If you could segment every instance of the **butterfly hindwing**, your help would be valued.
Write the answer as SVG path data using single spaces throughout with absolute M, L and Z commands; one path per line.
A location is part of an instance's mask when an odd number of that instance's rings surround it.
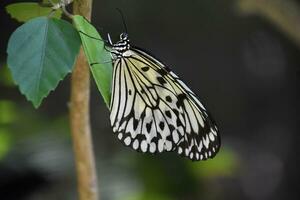
M 122 55 L 114 60 L 114 68 L 112 89 L 111 110 L 110 118 L 114 133 L 116 133 L 118 138 L 124 144 L 131 147 L 137 151 L 153 153 L 167 151 L 175 151 L 179 154 L 194 160 L 204 160 L 215 156 L 220 146 L 220 140 L 216 125 L 194 93 L 171 71 L 160 62 L 141 49 L 131 48 Z

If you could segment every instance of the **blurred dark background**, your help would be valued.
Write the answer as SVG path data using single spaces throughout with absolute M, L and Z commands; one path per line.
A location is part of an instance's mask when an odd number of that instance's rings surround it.
M 121 18 L 115 8 L 120 8 L 124 13 L 130 38 L 133 44 L 149 51 L 173 69 L 200 97 L 219 125 L 222 141 L 222 147 L 218 155 L 212 160 L 201 162 L 192 162 L 173 153 L 165 153 L 161 155 L 143 155 L 123 146 L 113 134 L 109 124 L 109 112 L 92 80 L 91 114 L 93 138 L 101 199 L 106 200 L 122 199 L 127 200 L 195 200 L 244 199 L 255 200 L 300 199 L 300 161 L 298 143 L 300 137 L 298 124 L 299 120 L 299 96 L 300 54 L 297 40 L 276 23 L 281 21 L 280 14 L 276 22 L 262 12 L 248 12 L 247 6 L 259 5 L 262 1 L 254 0 L 248 5 L 246 0 L 225 1 L 207 0 L 175 1 L 95 0 L 92 21 L 104 38 L 109 32 L 115 42 L 124 28 Z M 19 92 L 12 80 L 6 64 L 6 49 L 9 36 L 20 24 L 5 13 L 5 5 L 18 1 L 1 1 L 0 79 L 0 200 L 28 200 L 77 199 L 75 168 L 68 122 L 69 76 L 43 102 L 40 108 L 36 109 Z M 290 1 L 274 0 L 278 5 L 281 14 L 292 8 L 290 14 L 294 17 L 300 16 L 300 8 L 288 5 Z M 267 13 L 276 15 L 276 10 L 269 9 Z M 296 5 L 300 7 L 300 1 L 292 1 Z M 291 29 L 294 24 L 286 23 Z

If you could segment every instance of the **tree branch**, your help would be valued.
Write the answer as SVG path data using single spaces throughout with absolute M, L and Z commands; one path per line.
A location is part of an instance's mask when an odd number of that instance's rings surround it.
M 261 16 L 265 18 L 275 25 L 285 34 L 291 39 L 300 47 L 300 6 L 293 0 L 238 0 L 238 5 L 240 9 L 243 13 L 250 14 L 256 14 Z
M 95 162 L 94 158 L 90 124 L 89 111 L 90 82 L 90 75 L 89 68 L 87 63 L 83 52 L 81 47 L 74 70 L 72 74 L 71 83 L 71 100 L 70 111 L 71 129 L 73 140 L 73 145 L 75 156 L 78 184 L 78 188 L 79 192 L 80 200 L 98 200 L 98 193 L 97 178 L 95 166 Z M 91 16 L 91 12 L 92 0 L 75 0 L 73 6 L 73 13 L 81 15 L 90 20 Z

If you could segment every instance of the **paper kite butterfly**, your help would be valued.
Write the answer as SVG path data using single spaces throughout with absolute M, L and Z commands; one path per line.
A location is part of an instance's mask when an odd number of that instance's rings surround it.
M 113 65 L 112 93 L 110 105 L 110 120 L 113 131 L 121 142 L 137 151 L 142 152 L 157 153 L 175 151 L 179 154 L 192 160 L 205 160 L 209 158 L 213 158 L 217 153 L 220 147 L 220 138 L 216 124 L 195 94 L 167 67 L 155 58 L 144 51 L 138 48 L 131 46 L 127 33 L 121 33 L 119 42 L 113 44 L 109 36 Z

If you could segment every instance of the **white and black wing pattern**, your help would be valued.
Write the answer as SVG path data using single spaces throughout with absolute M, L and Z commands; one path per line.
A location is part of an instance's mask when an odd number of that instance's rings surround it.
M 114 66 L 112 90 L 112 94 L 110 107 L 111 113 L 110 118 L 113 131 L 124 145 L 129 146 L 137 151 L 154 153 L 168 151 L 175 151 L 179 154 L 193 160 L 204 160 L 214 157 L 220 148 L 220 139 L 216 125 L 204 107 L 193 92 L 172 72 L 157 60 L 140 49 L 130 48 L 114 60 Z

